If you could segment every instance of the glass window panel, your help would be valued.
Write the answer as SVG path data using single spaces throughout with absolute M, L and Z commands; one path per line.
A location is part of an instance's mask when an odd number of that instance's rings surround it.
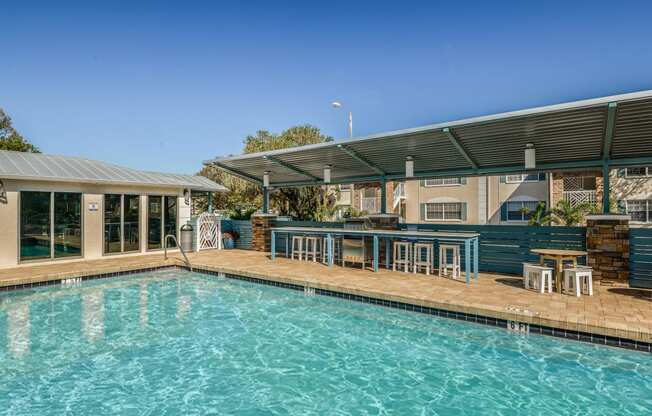
M 627 211 L 630 216 L 631 214 L 632 221 L 643 222 L 647 222 L 647 204 L 645 200 L 628 200 L 627 203 Z
M 20 260 L 30 260 L 51 257 L 51 196 L 50 192 L 21 192 L 20 197 Z
M 461 204 L 459 203 L 447 203 L 445 204 L 444 205 L 444 218 L 448 220 L 461 220 L 462 216 L 461 209 Z
M 437 186 L 456 185 L 461 184 L 461 178 L 459 177 L 448 177 L 446 178 L 438 178 L 425 180 L 425 186 Z
M 508 202 L 508 220 L 513 221 L 522 221 L 524 216 L 522 209 L 523 209 L 523 204 L 520 202 Z
M 81 201 L 82 195 L 79 193 L 54 193 L 54 258 L 77 256 L 81 256 L 82 252 L 82 230 L 81 207 Z
M 104 253 L 116 253 L 121 252 L 121 238 L 122 234 L 121 227 L 121 195 L 112 194 L 104 195 Z
M 626 168 L 626 176 L 630 176 L 634 177 L 639 176 L 645 176 L 647 171 L 648 170 L 644 167 L 633 167 L 629 168 Z
M 161 205 L 162 203 L 162 196 L 149 196 L 148 199 L 148 249 L 158 249 L 162 248 L 162 238 L 161 234 L 162 228 L 162 214 L 163 210 Z
M 137 251 L 140 249 L 139 240 L 140 201 L 140 197 L 137 195 L 124 195 L 124 251 Z
M 364 188 L 363 191 L 363 197 L 368 198 L 375 198 L 376 196 L 376 189 L 374 188 Z
M 165 198 L 165 212 L 164 216 L 165 224 L 165 236 L 169 235 L 173 235 L 177 238 L 177 197 L 167 196 Z M 173 240 L 171 238 L 168 242 L 168 247 L 174 247 L 176 246 Z

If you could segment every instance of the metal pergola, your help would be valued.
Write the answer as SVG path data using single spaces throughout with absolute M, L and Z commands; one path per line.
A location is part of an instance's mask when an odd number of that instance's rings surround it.
M 317 185 L 324 184 L 325 167 L 330 168 L 331 184 L 342 184 L 377 181 L 383 184 L 388 180 L 404 180 L 456 176 L 471 176 L 595 169 L 602 169 L 605 189 L 602 203 L 607 213 L 609 208 L 609 168 L 652 164 L 652 90 L 643 91 L 478 117 L 371 135 L 363 137 L 271 151 L 218 158 L 203 162 L 262 186 L 265 175 L 270 182 L 264 189 L 266 202 L 269 188 Z M 524 155 L 526 145 L 533 145 L 536 153 L 536 166 L 530 169 L 525 168 Z M 409 157 L 414 160 L 414 175 L 406 176 L 406 161 Z

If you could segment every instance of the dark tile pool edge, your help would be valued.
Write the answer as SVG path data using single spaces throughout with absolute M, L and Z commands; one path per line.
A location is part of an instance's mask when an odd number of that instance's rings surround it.
M 163 269 L 176 268 L 186 268 L 175 265 L 162 265 L 160 266 L 154 266 L 137 268 L 113 272 L 108 272 L 78 276 L 74 275 L 53 279 L 13 285 L 9 285 L 0 287 L 0 293 L 39 287 L 57 285 L 62 285 L 65 280 L 81 279 L 82 281 L 100 279 L 154 271 Z
M 427 307 L 408 303 L 398 302 L 360 295 L 352 294 L 307 286 L 233 274 L 194 267 L 194 272 L 272 286 L 299 291 L 303 291 L 307 288 L 313 289 L 315 295 L 334 297 L 347 300 L 409 311 L 435 316 L 475 323 L 507 329 L 509 320 L 462 312 L 450 311 L 439 308 Z M 629 339 L 563 329 L 529 323 L 529 333 L 543 335 L 575 341 L 608 346 L 644 352 L 652 353 L 652 344 Z M 184 266 L 177 266 L 182 269 L 189 270 Z

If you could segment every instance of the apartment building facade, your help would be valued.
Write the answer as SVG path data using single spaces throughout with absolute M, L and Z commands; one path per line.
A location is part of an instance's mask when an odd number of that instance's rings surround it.
M 480 177 L 453 177 L 404 182 L 396 186 L 393 196 L 392 209 L 408 223 L 496 224 L 505 223 L 524 223 L 528 221 L 530 212 L 534 211 L 540 202 L 549 206 L 550 196 L 548 190 L 548 174 L 530 174 L 528 175 L 515 175 Z
M 387 193 L 392 196 L 387 209 L 400 216 L 404 222 L 413 223 L 490 224 L 525 224 L 539 203 L 544 203 L 548 209 L 565 200 L 574 206 L 585 203 L 594 204 L 601 210 L 603 195 L 603 179 L 601 171 L 562 172 L 462 178 L 454 177 L 394 183 Z M 632 225 L 639 227 L 652 227 L 652 166 L 615 169 L 610 172 L 612 211 L 626 213 L 632 216 Z

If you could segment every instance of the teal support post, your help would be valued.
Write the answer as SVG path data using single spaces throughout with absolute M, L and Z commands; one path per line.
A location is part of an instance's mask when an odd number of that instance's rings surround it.
M 464 251 L 465 257 L 465 268 L 466 284 L 468 285 L 470 284 L 471 276 L 471 242 L 468 238 L 464 241 L 465 253 Z
M 603 166 L 603 212 L 605 214 L 610 214 L 610 180 L 609 173 L 610 171 L 608 163 L 604 163 Z
M 212 193 L 210 192 L 208 192 L 208 211 L 209 213 L 213 213 L 212 195 Z
M 274 260 L 276 256 L 276 234 L 274 230 L 271 230 L 271 259 Z
M 383 176 L 381 180 L 381 214 L 385 214 L 387 213 L 386 200 L 387 200 L 386 193 L 386 180 L 384 176 Z
M 263 212 L 264 214 L 268 214 L 269 212 L 269 191 L 268 187 L 263 187 Z
M 374 272 L 378 272 L 379 264 L 379 237 L 375 234 L 373 237 L 373 270 Z

